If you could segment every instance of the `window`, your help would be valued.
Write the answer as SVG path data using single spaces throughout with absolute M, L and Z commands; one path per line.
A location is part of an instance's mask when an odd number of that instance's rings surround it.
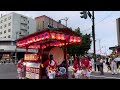
M 2 29 L 2 25 L 0 28 L 1 29 Z
M 7 26 L 5 23 L 4 28 Z
M 3 32 L 6 33 L 6 30 Z
M 3 37 L 6 38 L 6 36 Z
M 29 30 L 29 25 L 28 28 Z
M 3 21 L 4 20 L 1 20 L 1 24 Z
M 3 32 L 0 32 L 0 36 L 2 33 Z
M 11 18 L 11 16 L 9 16 L 8 19 L 9 21 Z
M 29 20 L 28 23 L 29 25 Z
M 7 19 L 6 17 L 4 20 L 4 23 Z
M 10 34 L 9 36 L 8 34 L 8 38 L 11 38 Z
M 8 29 L 8 32 L 11 32 L 11 29 Z
M 11 24 L 11 23 L 12 22 L 8 23 L 8 26 L 12 25 Z

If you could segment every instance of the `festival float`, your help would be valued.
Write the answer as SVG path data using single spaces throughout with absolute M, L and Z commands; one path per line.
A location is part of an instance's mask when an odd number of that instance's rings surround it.
M 24 56 L 24 60 L 26 67 L 26 78 L 31 79 L 43 79 L 45 76 L 45 69 L 41 68 L 40 64 L 43 63 L 47 60 L 48 60 L 48 56 L 51 54 L 53 55 L 54 61 L 55 59 L 58 67 L 59 73 L 56 77 L 64 76 L 64 77 L 68 78 L 68 66 L 67 57 L 66 47 L 69 45 L 75 44 L 77 45 L 81 44 L 82 40 L 79 34 L 75 33 L 75 32 L 68 28 L 53 28 L 51 29 L 45 29 L 41 31 L 37 32 L 22 38 L 18 39 L 16 45 L 18 48 L 22 48 L 26 49 L 26 54 Z M 36 49 L 37 51 L 37 53 L 30 53 L 29 54 L 28 49 Z

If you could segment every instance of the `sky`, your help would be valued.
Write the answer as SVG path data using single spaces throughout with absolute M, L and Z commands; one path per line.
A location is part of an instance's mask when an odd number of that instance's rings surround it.
M 102 54 L 106 52 L 108 54 L 109 54 L 113 51 L 109 50 L 109 47 L 114 47 L 112 46 L 118 45 L 117 40 L 117 34 L 116 23 L 116 19 L 120 17 L 120 11 L 95 11 L 95 29 L 96 45 L 96 53 L 100 54 Z M 45 15 L 46 15 L 52 18 L 57 21 L 61 19 L 64 19 L 66 17 L 70 18 L 68 20 L 67 26 L 72 28 L 73 30 L 77 28 L 78 27 L 80 27 L 80 31 L 84 34 L 88 33 L 88 34 L 92 32 L 92 27 L 91 29 L 92 23 L 92 22 L 90 18 L 89 17 L 86 19 L 80 18 L 81 15 L 80 14 L 81 11 L 0 11 L 0 14 L 9 14 L 10 12 L 14 12 L 25 15 L 26 16 L 33 18 L 33 19 L 38 16 Z M 93 45 L 92 45 L 90 50 L 89 51 L 89 52 L 93 52 Z M 65 21 L 61 21 L 63 22 L 61 23 L 65 25 Z M 100 47 L 101 49 L 101 53 L 100 52 Z

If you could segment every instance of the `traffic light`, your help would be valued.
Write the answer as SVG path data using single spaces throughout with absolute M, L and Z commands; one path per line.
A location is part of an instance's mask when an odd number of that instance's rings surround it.
M 87 11 L 83 11 L 79 13 L 83 16 L 81 16 L 79 17 L 86 19 L 87 19 Z

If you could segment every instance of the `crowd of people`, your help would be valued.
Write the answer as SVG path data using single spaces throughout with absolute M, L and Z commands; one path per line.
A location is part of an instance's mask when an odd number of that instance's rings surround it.
M 110 56 L 106 58 L 106 64 L 109 72 L 110 70 L 112 73 L 112 75 L 117 74 L 118 74 L 118 72 L 120 69 L 120 56 L 113 56 L 115 55 L 111 56 L 110 58 Z
M 79 57 L 77 55 L 73 61 L 73 65 L 71 66 L 73 66 L 72 71 L 73 71 L 72 76 L 73 78 L 78 79 L 90 79 L 91 73 L 94 68 L 94 65 L 96 64 L 97 68 L 96 69 L 102 73 L 99 74 L 103 75 L 104 73 L 104 64 L 108 65 L 107 66 L 108 71 L 111 71 L 113 75 L 116 74 L 118 74 L 118 72 L 120 69 L 120 56 L 117 56 L 107 57 L 103 59 L 104 58 L 98 57 L 96 59 L 96 63 L 94 61 L 94 59 L 88 56 L 83 56 Z M 58 73 L 59 75 L 59 72 L 57 64 L 53 57 L 53 55 L 50 55 L 48 60 L 42 64 L 41 65 L 42 68 L 46 68 L 46 76 L 50 79 L 55 79 L 55 77 Z M 24 79 L 25 77 L 25 67 L 23 59 L 21 59 L 18 63 L 17 65 L 18 69 L 17 68 L 18 74 L 19 79 Z
M 92 68 L 92 65 L 90 61 L 92 60 L 87 56 L 82 56 L 84 57 L 76 57 L 74 61 L 73 67 L 72 71 L 73 69 L 73 72 L 72 77 L 76 79 L 81 79 L 79 78 L 84 79 L 90 79 L 91 72 Z

